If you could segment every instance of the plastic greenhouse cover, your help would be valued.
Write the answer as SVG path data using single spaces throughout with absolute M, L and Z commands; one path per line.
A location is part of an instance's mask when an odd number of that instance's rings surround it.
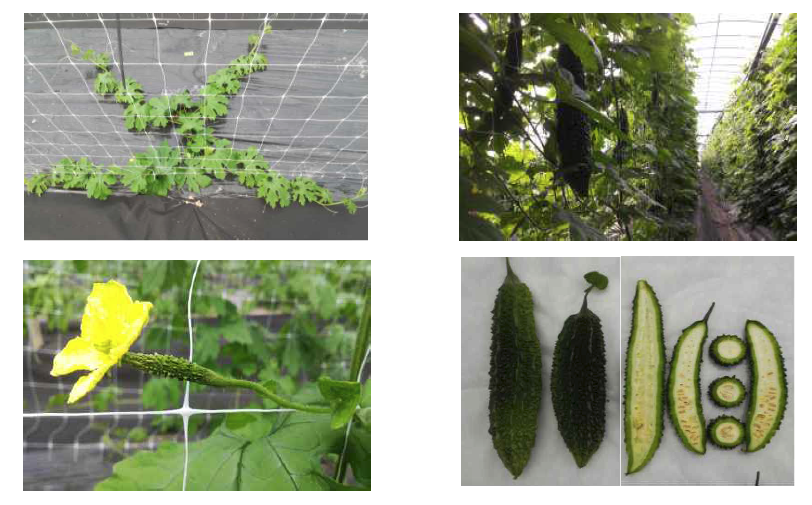
M 367 95 L 368 55 L 366 14 L 263 15 L 205 15 L 126 15 L 121 15 L 121 32 L 125 75 L 143 84 L 146 99 L 189 89 L 193 94 L 201 89 L 207 76 L 249 51 L 248 39 L 268 20 L 274 31 L 263 38 L 259 51 L 270 60 L 267 68 L 244 79 L 238 93 L 231 98 L 227 115 L 214 123 L 214 136 L 231 140 L 235 149 L 257 148 L 273 169 L 288 177 L 307 176 L 331 191 L 335 199 L 352 196 L 367 182 Z M 175 148 L 182 139 L 175 129 L 132 133 L 124 126 L 124 107 L 112 98 L 93 94 L 94 66 L 70 62 L 70 45 L 113 54 L 112 72 L 121 79 L 115 15 L 26 15 L 25 29 L 25 175 L 46 172 L 63 158 L 86 158 L 94 164 L 124 166 L 134 154 L 166 141 Z M 40 198 L 26 199 L 26 238 L 61 238 L 34 231 L 57 214 L 110 213 L 95 219 L 115 221 L 119 229 L 102 238 L 145 238 L 159 235 L 175 225 L 194 228 L 198 220 L 209 220 L 235 237 L 254 238 L 280 238 L 285 232 L 256 235 L 232 226 L 229 219 L 254 220 L 272 228 L 297 215 L 310 216 L 312 209 L 293 204 L 284 214 L 234 197 L 255 195 L 254 191 L 234 182 L 216 181 L 199 193 L 201 204 L 194 213 L 174 202 L 134 195 L 122 187 L 106 202 L 82 201 L 84 191 L 68 196 L 49 193 Z M 366 238 L 366 214 L 347 216 L 341 211 L 342 218 L 357 221 L 346 226 L 362 233 L 340 238 Z M 333 214 L 318 207 L 326 223 L 312 234 L 327 233 L 335 220 Z M 226 216 L 224 209 L 244 209 L 246 216 Z M 143 213 L 119 212 L 120 207 L 148 209 Z M 132 232 L 126 228 L 136 225 L 147 233 Z M 192 196 L 176 192 L 177 200 Z

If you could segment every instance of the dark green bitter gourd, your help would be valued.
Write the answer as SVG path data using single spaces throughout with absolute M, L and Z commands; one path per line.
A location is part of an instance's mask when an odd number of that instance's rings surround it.
M 503 70 L 496 88 L 497 99 L 494 104 L 494 130 L 498 132 L 505 132 L 519 124 L 512 112 L 516 85 L 515 80 L 519 73 L 522 63 L 522 31 L 520 14 L 511 14 L 509 21 L 509 31 L 506 43 Z
M 637 284 L 633 305 L 632 328 L 627 347 L 626 358 L 624 401 L 624 432 L 627 457 L 627 475 L 641 470 L 653 457 L 659 446 L 663 430 L 663 407 L 665 367 L 665 353 L 661 307 L 651 286 L 644 280 L 640 280 Z
M 492 336 L 490 369 L 489 432 L 498 455 L 505 466 L 515 478 L 519 477 L 527 463 L 535 443 L 537 422 L 541 402 L 542 380 L 541 348 L 536 333 L 532 298 L 529 288 L 518 279 L 506 259 L 507 275 L 498 292 L 492 313 Z
M 668 383 L 668 402 L 670 417 L 680 439 L 687 449 L 703 455 L 706 451 L 706 439 L 705 420 L 703 414 L 700 387 L 700 370 L 704 345 L 708 332 L 708 319 L 716 303 L 713 303 L 703 319 L 695 322 L 683 330 L 673 352 Z
M 556 134 L 559 152 L 561 156 L 561 171 L 565 181 L 578 196 L 587 196 L 591 171 L 591 148 L 590 125 L 586 114 L 574 107 L 562 102 L 558 102 L 556 110 L 557 129 Z M 558 52 L 557 61 L 560 68 L 568 70 L 573 76 L 574 84 L 586 92 L 584 70 L 581 61 L 566 44 L 560 44 Z
M 751 374 L 750 397 L 745 434 L 746 439 L 745 452 L 755 452 L 765 447 L 779 429 L 785 412 L 787 396 L 786 372 L 782 352 L 774 335 L 759 321 L 747 320 L 745 330 Z
M 591 288 L 584 295 L 582 306 L 579 312 L 568 317 L 558 337 L 554 352 L 551 380 L 552 399 L 559 430 L 578 467 L 583 468 L 600 446 L 605 434 L 606 400 L 606 365 L 605 344 L 600 319 L 587 307 L 587 297 Z

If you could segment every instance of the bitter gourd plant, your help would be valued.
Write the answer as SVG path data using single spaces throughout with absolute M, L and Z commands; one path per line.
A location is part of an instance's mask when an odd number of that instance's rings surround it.
M 780 347 L 774 335 L 759 321 L 747 320 L 745 330 L 750 360 L 751 380 L 750 399 L 747 417 L 745 452 L 754 452 L 764 448 L 768 444 L 779 428 L 784 415 L 787 399 L 786 371 Z
M 731 449 L 737 446 L 743 441 L 745 434 L 745 428 L 739 420 L 731 416 L 724 415 L 714 419 L 709 423 L 708 432 L 709 437 L 712 443 L 717 446 L 724 449 Z
M 627 475 L 641 470 L 653 457 L 661 440 L 663 428 L 663 400 L 665 365 L 665 353 L 661 307 L 651 286 L 644 279 L 637 282 L 633 305 L 632 328 L 626 352 L 624 423 L 627 460 Z
M 742 382 L 734 376 L 724 376 L 714 380 L 710 385 L 709 390 L 710 396 L 714 403 L 723 408 L 728 408 L 737 406 L 743 402 L 746 395 L 746 390 Z
M 705 424 L 702 408 L 699 376 L 704 343 L 707 337 L 708 327 L 708 319 L 716 303 L 713 303 L 703 319 L 694 323 L 685 329 L 680 336 L 673 352 L 668 385 L 668 401 L 670 416 L 679 437 L 686 448 L 699 454 L 704 454 L 706 449 Z
M 556 135 L 559 152 L 561 156 L 561 170 L 564 179 L 576 194 L 583 197 L 588 194 L 590 176 L 591 172 L 591 147 L 590 124 L 585 113 L 574 107 L 562 102 L 558 102 L 556 112 L 557 124 Z M 558 52 L 557 62 L 560 68 L 569 71 L 573 78 L 573 83 L 586 92 L 584 68 L 578 56 L 565 44 L 560 44 Z
M 40 197 L 50 186 L 66 189 L 85 189 L 89 198 L 105 200 L 112 194 L 111 186 L 119 184 L 138 194 L 166 196 L 172 188 L 197 193 L 211 184 L 213 178 L 234 180 L 247 188 L 255 188 L 257 196 L 265 201 L 271 208 L 289 206 L 293 201 L 303 205 L 312 202 L 327 208 L 343 204 L 351 215 L 357 211 L 357 201 L 366 195 L 366 188 L 362 186 L 353 197 L 334 202 L 332 193 L 308 177 L 286 178 L 271 168 L 254 146 L 242 151 L 234 149 L 230 140 L 215 137 L 212 125 L 218 118 L 227 114 L 230 97 L 238 93 L 243 78 L 255 72 L 265 70 L 268 64 L 267 56 L 259 52 L 261 34 L 249 37 L 250 54 L 237 57 L 226 67 L 207 77 L 206 84 L 194 98 L 189 89 L 170 96 L 161 96 L 146 100 L 141 84 L 129 77 L 123 82 L 116 79 L 110 69 L 111 55 L 88 49 L 81 58 L 95 65 L 97 73 L 94 85 L 95 92 L 103 97 L 115 97 L 115 101 L 126 106 L 124 113 L 126 129 L 137 131 L 175 129 L 182 137 L 182 147 L 170 148 L 167 141 L 133 156 L 126 167 L 96 165 L 84 158 L 77 161 L 66 157 L 53 166 L 52 172 L 33 175 L 25 180 L 27 191 Z M 72 57 L 76 57 L 83 51 L 73 42 L 71 48 Z M 262 31 L 263 35 L 272 32 L 267 24 Z
M 601 276 L 603 282 L 596 284 L 586 290 L 580 311 L 568 317 L 558 337 L 554 352 L 551 380 L 552 401 L 559 430 L 579 469 L 584 467 L 600 446 L 605 433 L 606 387 L 606 367 L 605 344 L 600 319 L 587 307 L 587 296 L 593 287 L 606 288 L 606 277 Z
M 537 421 L 541 403 L 542 375 L 541 348 L 536 333 L 532 298 L 529 288 L 514 274 L 507 259 L 507 275 L 498 292 L 492 313 L 492 335 L 490 368 L 489 431 L 498 455 L 515 479 L 519 477 L 528 461 L 536 439 Z
M 741 362 L 746 357 L 746 345 L 741 339 L 734 335 L 720 335 L 712 341 L 709 351 L 712 358 L 717 364 L 724 366 L 732 366 Z

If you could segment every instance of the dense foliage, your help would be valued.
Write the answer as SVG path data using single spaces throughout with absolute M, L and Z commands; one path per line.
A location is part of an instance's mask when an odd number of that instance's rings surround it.
M 103 97 L 112 98 L 124 106 L 125 127 L 130 131 L 141 132 L 149 130 L 166 132 L 173 128 L 182 136 L 181 145 L 172 149 L 165 140 L 160 146 L 152 146 L 133 156 L 126 167 L 96 165 L 84 157 L 78 160 L 64 158 L 48 173 L 35 174 L 25 180 L 28 192 L 40 196 L 50 187 L 86 190 L 88 197 L 103 200 L 112 194 L 112 186 L 119 185 L 139 194 L 166 196 L 173 189 L 198 193 L 211 184 L 213 179 L 234 180 L 247 188 L 255 188 L 257 197 L 262 198 L 271 208 L 289 206 L 293 201 L 303 205 L 312 201 L 326 208 L 341 204 L 353 215 L 357 209 L 356 201 L 366 195 L 366 188 L 362 187 L 354 197 L 334 202 L 332 193 L 311 179 L 303 176 L 288 179 L 272 169 L 255 147 L 237 151 L 228 139 L 216 137 L 214 127 L 219 118 L 226 115 L 231 97 L 239 92 L 244 77 L 267 68 L 268 59 L 259 49 L 263 36 L 272 32 L 267 25 L 260 33 L 249 37 L 250 53 L 235 58 L 229 65 L 206 77 L 206 84 L 195 96 L 188 90 L 147 100 L 141 84 L 128 76 L 125 83 L 116 78 L 110 68 L 111 55 L 90 49 L 83 53 L 75 43 L 71 43 L 71 57 L 77 58 L 82 52 L 82 59 L 95 66 L 94 92 Z
M 696 203 L 696 104 L 692 92 L 695 75 L 690 66 L 694 60 L 687 46 L 686 30 L 693 18 L 682 14 L 460 14 L 459 134 L 460 144 L 460 240 L 692 239 L 691 217 Z M 518 47 L 522 57 L 514 57 Z
M 720 185 L 724 193 L 739 208 L 739 217 L 743 222 L 767 227 L 780 239 L 797 240 L 797 18 L 793 13 L 785 19 L 782 36 L 760 61 L 758 66 L 739 85 L 723 116 L 714 127 L 702 156 L 702 165 Z

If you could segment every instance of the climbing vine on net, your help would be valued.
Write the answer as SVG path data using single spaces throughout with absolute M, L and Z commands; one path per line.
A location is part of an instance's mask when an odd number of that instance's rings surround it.
M 208 76 L 204 87 L 194 96 L 187 90 L 176 94 L 146 98 L 141 84 L 128 76 L 123 83 L 110 70 L 111 55 L 90 49 L 83 51 L 76 43 L 71 43 L 71 54 L 95 65 L 97 72 L 94 83 L 94 92 L 107 98 L 113 96 L 116 102 L 125 106 L 124 115 L 125 126 L 129 131 L 142 132 L 152 129 L 174 128 L 182 137 L 183 149 L 170 147 L 167 141 L 134 155 L 125 167 L 96 165 L 83 157 L 78 160 L 66 158 L 54 165 L 51 172 L 33 175 L 25 180 L 28 192 L 41 196 L 49 187 L 86 190 L 89 198 L 104 200 L 112 194 L 111 186 L 119 184 L 138 194 L 165 196 L 173 189 L 186 190 L 197 194 L 214 180 L 235 179 L 246 188 L 251 188 L 272 208 L 289 206 L 293 201 L 302 205 L 313 202 L 326 207 L 343 204 L 352 215 L 357 211 L 356 201 L 365 196 L 366 188 L 362 186 L 353 197 L 334 202 L 331 192 L 308 177 L 286 178 L 271 168 L 254 146 L 241 150 L 235 149 L 229 140 L 216 137 L 211 124 L 218 118 L 227 114 L 231 97 L 239 91 L 242 79 L 252 73 L 265 70 L 268 64 L 268 58 L 258 51 L 261 35 L 249 36 L 250 53 L 233 59 L 229 65 Z M 270 33 L 272 27 L 265 25 L 263 33 Z

